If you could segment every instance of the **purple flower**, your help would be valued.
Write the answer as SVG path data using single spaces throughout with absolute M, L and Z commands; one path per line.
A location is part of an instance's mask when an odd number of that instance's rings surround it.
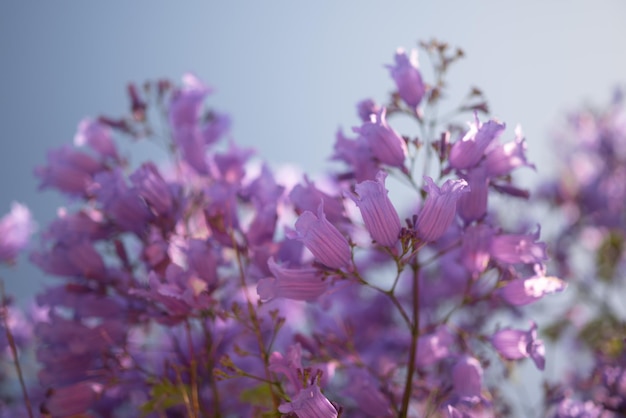
M 470 125 L 470 129 L 461 140 L 453 144 L 450 153 L 450 167 L 461 170 L 471 168 L 478 164 L 483 157 L 487 148 L 491 143 L 495 139 L 504 131 L 505 125 L 496 121 L 492 120 L 482 124 L 476 119 L 475 123 Z
M 483 218 L 487 211 L 489 179 L 485 167 L 479 166 L 470 170 L 465 177 L 468 183 L 470 189 L 468 193 L 463 194 L 460 198 L 458 204 L 458 212 L 460 217 L 467 223 Z
M 493 335 L 491 339 L 492 344 L 503 358 L 510 360 L 516 360 L 531 357 L 538 369 L 544 370 L 545 366 L 545 351 L 543 342 L 537 338 L 537 326 L 535 322 L 531 322 L 531 328 L 527 331 L 517 330 L 508 328 L 500 330 Z
M 81 415 L 86 412 L 99 397 L 105 388 L 101 383 L 90 381 L 83 381 L 71 385 L 53 389 L 44 404 L 43 410 L 51 416 L 65 417 Z
M 249 183 L 241 193 L 246 199 L 253 201 L 258 208 L 265 205 L 276 205 L 283 193 L 285 188 L 277 184 L 274 176 L 271 170 L 265 164 L 262 166 L 261 173 L 250 183 Z M 319 200 L 315 206 L 315 209 L 319 203 Z
M 314 383 L 309 386 L 301 389 L 291 402 L 279 406 L 279 411 L 283 413 L 295 413 L 298 418 L 334 418 L 338 417 L 338 413 L 328 399 L 322 394 L 318 385 Z
M 357 105 L 357 111 L 360 118 L 362 122 L 369 122 L 372 115 L 376 115 L 380 110 L 380 106 L 377 105 L 374 100 L 370 99 L 366 99 L 361 101 Z
M 375 418 L 392 416 L 392 411 L 389 399 L 380 389 L 379 384 L 366 370 L 358 368 L 349 370 L 348 384 L 345 393 L 354 400 L 361 414 Z
M 286 377 L 290 384 L 292 390 L 297 394 L 303 387 L 301 380 L 298 376 L 298 371 L 303 369 L 301 361 L 302 355 L 302 349 L 301 344 L 297 343 L 288 347 L 285 356 L 278 352 L 273 352 L 270 357 L 269 362 L 269 370 L 275 373 L 281 373 Z
M 451 351 L 450 349 L 454 340 L 452 335 L 445 326 L 441 325 L 434 333 L 420 336 L 418 340 L 418 346 L 417 351 L 418 355 L 417 360 L 417 364 L 421 367 L 429 366 L 450 355 Z
M 67 145 L 59 149 L 49 151 L 47 157 L 48 165 L 44 167 L 37 167 L 34 174 L 41 179 L 40 189 L 51 187 L 72 195 L 86 195 L 88 187 L 93 181 L 93 176 L 97 173 L 105 169 L 104 165 L 89 155 L 85 153 L 77 151 Z
M 539 274 L 529 278 L 523 279 L 516 279 L 509 282 L 504 286 L 498 290 L 500 296 L 507 302 L 512 305 L 517 306 L 525 305 L 536 301 L 540 299 L 545 295 L 550 294 L 564 290 L 567 286 L 565 282 L 556 277 L 546 276 Z
M 218 277 L 217 271 L 218 261 L 211 247 L 206 241 L 197 239 L 192 239 L 188 241 L 187 254 L 187 260 L 190 269 L 191 269 L 196 273 L 198 277 L 208 284 L 212 284 L 216 282 Z
M 339 130 L 336 135 L 336 142 L 334 148 L 335 152 L 332 159 L 344 161 L 352 170 L 351 174 L 357 181 L 361 181 L 374 179 L 379 169 L 374 157 L 373 153 L 368 144 L 366 138 L 359 136 L 355 141 L 344 136 L 343 132 Z
M 356 185 L 356 194 L 349 194 L 349 196 L 359 208 L 367 229 L 374 240 L 381 245 L 386 246 L 392 246 L 397 242 L 401 227 L 400 219 L 393 205 L 388 196 L 388 192 L 385 185 L 386 172 L 380 171 L 376 177 L 376 181 L 367 180 Z
M 318 261 L 331 268 L 341 268 L 349 265 L 351 258 L 351 252 L 349 244 L 345 237 L 326 218 L 323 208 L 323 202 L 319 205 L 317 216 L 309 211 L 305 211 L 297 220 L 295 226 L 295 233 L 290 238 L 301 240 L 306 247 L 310 250 Z
M 211 93 L 211 89 L 208 87 L 193 74 L 188 73 L 183 76 L 183 88 L 175 92 L 172 97 L 169 107 L 169 116 L 170 122 L 175 132 L 180 128 L 184 126 L 195 126 L 199 120 L 202 109 L 202 105 L 207 95 Z
M 115 160 L 119 160 L 119 156 L 112 137 L 111 128 L 107 125 L 97 120 L 86 118 L 79 123 L 77 132 L 74 137 L 74 144 L 77 146 L 87 145 L 104 157 L 109 157 Z
M 547 260 L 546 249 L 546 244 L 541 242 L 536 242 L 540 234 L 540 228 L 533 234 L 509 234 L 497 235 L 492 239 L 491 250 L 492 257 L 503 263 L 514 264 L 520 263 L 531 264 L 540 263 Z
M 519 126 L 516 130 L 516 137 L 514 141 L 494 147 L 487 153 L 485 163 L 488 177 L 493 177 L 510 174 L 513 169 L 523 166 L 534 168 L 536 167 L 527 161 L 526 156 L 526 144 Z
M 372 120 L 363 124 L 360 128 L 353 128 L 353 130 L 365 138 L 370 149 L 374 157 L 382 163 L 394 167 L 403 168 L 407 152 L 407 147 L 403 138 L 387 124 L 385 119 L 386 109 L 382 108 L 378 114 L 372 116 Z
M 92 242 L 86 240 L 54 245 L 48 252 L 35 252 L 31 254 L 30 259 L 32 262 L 44 271 L 50 274 L 67 277 L 83 277 L 89 279 L 102 279 L 106 277 L 107 270 L 102 257 L 95 248 Z
M 315 300 L 327 290 L 328 286 L 328 282 L 321 279 L 318 269 L 306 267 L 296 268 L 287 268 L 280 266 L 272 257 L 268 261 L 268 265 L 273 277 L 265 278 L 261 279 L 257 285 L 257 292 L 261 300 L 265 301 L 277 298 L 283 298 L 295 300 L 310 301 Z
M 214 113 L 210 113 L 208 120 L 205 121 L 200 130 L 202 138 L 204 144 L 210 145 L 216 142 L 230 130 L 231 122 L 229 115 Z
M 230 141 L 227 151 L 222 153 L 216 154 L 214 158 L 216 166 L 219 172 L 219 177 L 225 181 L 232 184 L 238 184 L 244 177 L 246 173 L 245 168 L 245 164 L 250 157 L 254 155 L 255 151 L 250 148 L 242 148 L 236 145 L 235 141 Z
M 426 184 L 424 188 L 428 194 L 425 202 L 418 216 L 416 227 L 419 236 L 422 240 L 427 242 L 434 241 L 441 237 L 452 223 L 454 219 L 456 212 L 457 201 L 463 194 L 469 190 L 468 183 L 464 180 L 447 180 L 440 189 L 430 177 L 425 177 Z
M 473 277 L 477 277 L 486 270 L 491 254 L 491 243 L 493 235 L 493 229 L 484 223 L 467 227 L 462 238 L 461 261 Z
M 568 398 L 564 398 L 561 402 L 556 413 L 553 418 L 600 418 L 606 415 L 603 414 L 604 409 L 601 405 L 597 405 L 592 401 L 588 401 L 584 402 Z
M 171 188 L 165 181 L 159 172 L 158 168 L 153 163 L 149 162 L 144 164 L 133 173 L 130 177 L 131 182 L 136 188 L 139 195 L 145 199 L 154 212 L 158 215 L 164 216 L 171 215 L 174 207 L 174 202 Z
M 169 264 L 165 272 L 165 277 L 162 281 L 153 270 L 148 276 L 149 289 L 131 289 L 130 294 L 139 296 L 153 303 L 159 307 L 159 314 L 154 320 L 166 325 L 173 325 L 185 320 L 192 311 L 207 308 L 211 303 L 206 292 L 208 286 L 207 282 L 191 275 L 176 264 Z
M 246 234 L 248 244 L 253 247 L 258 247 L 268 243 L 272 242 L 276 227 L 276 223 L 278 218 L 276 202 L 263 205 L 257 204 L 255 216 L 250 224 Z
M 327 218 L 331 223 L 335 224 L 346 221 L 345 211 L 342 200 L 335 196 L 331 196 L 317 188 L 314 183 L 305 177 L 305 185 L 298 184 L 293 188 L 289 194 L 289 198 L 298 212 L 309 211 L 315 211 L 321 202 L 324 201 L 324 211 Z
M 480 398 L 481 394 L 482 386 L 483 369 L 480 363 L 475 357 L 463 356 L 457 361 L 452 370 L 453 389 L 456 395 L 463 399 L 471 399 Z
M 137 189 L 128 187 L 120 171 L 116 170 L 109 172 L 103 172 L 96 175 L 90 189 L 97 197 L 107 215 L 111 217 L 122 229 L 134 232 L 140 234 L 144 232 L 146 226 L 152 215 L 145 201 L 140 196 Z
M 410 107 L 415 108 L 419 105 L 425 93 L 425 86 L 418 68 L 417 50 L 413 49 L 410 56 L 402 49 L 398 49 L 395 56 L 395 66 L 387 65 L 389 69 L 398 89 L 398 93 L 404 102 Z
M 448 418 L 472 418 L 471 416 L 465 413 L 460 411 L 454 407 L 448 404 L 447 408 Z
M 212 91 L 205 85 L 193 74 L 185 74 L 183 77 L 183 88 L 175 92 L 172 96 L 169 108 L 169 119 L 172 129 L 172 133 L 174 141 L 179 148 L 185 161 L 198 172 L 202 174 L 208 174 L 208 169 L 206 159 L 206 148 L 207 144 L 199 125 L 203 102 L 207 95 Z
M 0 262 L 12 262 L 17 257 L 18 253 L 26 247 L 30 237 L 35 230 L 36 226 L 33 220 L 29 209 L 25 206 L 19 203 L 13 202 L 9 213 L 0 219 Z

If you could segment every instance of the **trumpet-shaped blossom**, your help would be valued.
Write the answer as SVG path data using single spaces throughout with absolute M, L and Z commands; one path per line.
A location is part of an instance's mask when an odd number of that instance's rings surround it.
M 174 199 L 172 189 L 166 182 L 161 175 L 157 167 L 153 163 L 149 162 L 144 164 L 128 177 L 136 188 L 139 195 L 147 202 L 150 207 L 157 215 L 164 216 L 171 215 L 174 208 Z
M 547 260 L 546 249 L 546 244 L 541 242 L 537 242 L 540 234 L 539 228 L 534 234 L 502 234 L 493 237 L 491 247 L 491 255 L 497 260 L 504 263 L 513 264 L 521 263 L 530 264 L 534 264 L 543 262 Z
M 298 418 L 334 418 L 338 417 L 338 413 L 328 399 L 322 394 L 318 385 L 313 382 L 311 385 L 300 390 L 291 402 L 283 404 L 279 406 L 279 411 L 283 413 L 295 413 Z
M 74 144 L 78 146 L 88 145 L 90 147 L 102 156 L 111 158 L 115 160 L 119 160 L 119 156 L 112 135 L 111 128 L 107 125 L 98 120 L 86 118 L 79 123 L 77 132 L 74 137 Z
M 334 147 L 335 153 L 332 159 L 344 161 L 353 171 L 349 174 L 354 177 L 357 182 L 374 179 L 379 169 L 374 157 L 373 151 L 369 147 L 367 139 L 362 136 L 357 137 L 354 141 L 344 136 L 343 132 L 339 130 L 336 135 L 336 142 Z
M 386 108 L 382 108 L 377 114 L 372 116 L 371 121 L 364 123 L 360 128 L 354 128 L 354 131 L 358 133 L 365 138 L 370 149 L 374 157 L 381 163 L 394 167 L 403 168 L 407 152 L 407 147 L 403 138 L 387 124 L 385 117 L 386 113 Z
M 479 166 L 470 170 L 465 177 L 468 183 L 470 189 L 468 193 L 465 193 L 459 198 L 458 209 L 459 216 L 467 223 L 481 219 L 487 214 L 488 192 L 489 179 L 485 167 Z
M 485 155 L 485 152 L 489 146 L 505 129 L 505 124 L 492 120 L 481 124 L 477 119 L 476 122 L 470 126 L 469 130 L 460 141 L 455 142 L 450 151 L 450 166 L 455 169 L 461 170 L 470 168 L 476 166 Z
M 295 300 L 310 301 L 314 300 L 326 291 L 328 287 L 328 282 L 323 280 L 317 269 L 308 267 L 294 268 L 287 268 L 280 266 L 272 257 L 268 261 L 268 265 L 273 277 L 262 278 L 257 285 L 257 292 L 262 301 L 266 301 L 275 298 L 283 298 Z
M 96 401 L 104 389 L 104 385 L 98 382 L 90 381 L 83 381 L 67 386 L 55 389 L 50 393 L 42 408 L 44 412 L 56 417 L 65 417 L 81 415 Z
M 370 99 L 366 99 L 361 101 L 357 105 L 357 112 L 362 122 L 369 122 L 372 115 L 376 115 L 382 109 L 378 106 L 374 100 Z
M 550 294 L 564 290 L 567 286 L 565 282 L 556 277 L 548 276 L 538 273 L 537 275 L 524 279 L 516 279 L 509 282 L 503 287 L 499 289 L 499 293 L 502 298 L 511 305 L 518 306 L 525 305 L 536 301 L 540 299 L 545 295 Z
M 456 395 L 463 399 L 472 399 L 480 398 L 482 389 L 483 369 L 480 363 L 476 358 L 468 356 L 460 357 L 452 368 L 452 374 L 453 388 Z
M 545 366 L 545 350 L 543 342 L 537 338 L 537 326 L 535 322 L 531 322 L 531 326 L 529 330 L 525 331 L 507 328 L 498 331 L 491 337 L 491 343 L 502 357 L 509 360 L 517 360 L 529 357 L 533 360 L 536 366 L 540 370 L 544 370 Z
M 443 235 L 454 220 L 457 210 L 457 202 L 461 196 L 469 190 L 467 181 L 463 180 L 447 180 L 440 189 L 430 177 L 425 177 L 425 184 L 424 188 L 428 194 L 423 206 L 418 216 L 416 227 L 419 237 L 426 242 L 435 241 Z
M 398 94 L 407 105 L 415 109 L 421 102 L 426 90 L 426 88 L 418 68 L 418 61 L 417 50 L 411 50 L 410 56 L 401 48 L 395 53 L 395 66 L 387 65 L 389 69 L 398 89 Z
M 132 231 L 138 234 L 142 234 L 146 226 L 152 215 L 144 199 L 141 198 L 137 189 L 128 187 L 121 172 L 118 169 L 111 172 L 103 172 L 96 175 L 90 189 L 95 194 L 105 210 L 118 226 L 125 230 Z
M 301 240 L 306 247 L 310 250 L 318 261 L 331 268 L 341 268 L 349 265 L 351 257 L 351 252 L 349 244 L 345 237 L 326 218 L 324 211 L 323 202 L 318 206 L 317 216 L 308 210 L 302 213 L 296 222 L 295 227 L 295 233 L 291 234 L 291 238 Z
M 54 150 L 48 151 L 48 165 L 43 167 L 37 167 L 34 174 L 41 179 L 40 189 L 51 187 L 55 188 L 67 194 L 81 196 L 87 194 L 88 188 L 93 181 L 93 176 L 97 173 L 104 170 L 105 166 L 88 154 L 75 150 L 67 146 Z
M 374 240 L 381 245 L 388 246 L 392 246 L 398 241 L 398 237 L 401 229 L 400 219 L 391 201 L 388 196 L 388 192 L 385 185 L 386 172 L 380 171 L 376 177 L 376 181 L 367 180 L 356 185 L 356 195 L 348 194 L 359 208 L 367 229 Z
M 302 212 L 307 211 L 316 211 L 320 203 L 324 201 L 324 209 L 325 215 L 329 221 L 334 224 L 346 221 L 345 210 L 342 202 L 337 196 L 331 196 L 317 188 L 306 176 L 304 180 L 305 185 L 298 184 L 293 188 L 289 194 L 289 198 L 295 207 L 297 211 Z
M 175 139 L 177 130 L 184 126 L 195 126 L 198 122 L 201 115 L 203 102 L 207 95 L 211 93 L 211 89 L 202 82 L 198 77 L 191 73 L 187 73 L 182 77 L 183 87 L 175 92 L 172 97 L 169 106 L 169 120 L 175 131 Z
M 66 277 L 81 277 L 89 279 L 102 279 L 106 276 L 107 270 L 101 255 L 95 248 L 92 243 L 86 240 L 82 240 L 66 244 L 58 244 L 46 251 L 41 251 L 33 252 L 30 256 L 31 261 L 41 269 L 50 274 Z
M 31 213 L 27 207 L 19 203 L 13 202 L 9 213 L 0 219 L 0 262 L 11 262 L 17 257 L 18 253 L 26 247 L 30 238 L 36 227 L 32 217 Z
M 449 356 L 451 352 L 451 348 L 454 340 L 453 336 L 445 326 L 441 326 L 433 333 L 420 336 L 418 340 L 417 353 L 418 351 L 417 363 L 419 366 L 424 367 L 429 366 Z
M 297 343 L 287 348 L 285 356 L 278 352 L 272 353 L 269 360 L 269 370 L 275 373 L 281 373 L 286 377 L 294 393 L 298 393 L 303 387 L 301 380 L 298 376 L 298 371 L 303 369 L 301 361 L 302 357 L 302 349 L 301 344 Z
M 470 226 L 466 228 L 462 239 L 461 258 L 461 262 L 474 278 L 484 272 L 488 265 L 491 255 L 491 242 L 494 232 L 490 226 L 483 224 L 479 224 Z
M 534 164 L 528 163 L 526 156 L 526 144 L 520 127 L 516 127 L 516 137 L 514 141 L 503 144 L 499 144 L 495 147 L 491 147 L 486 156 L 485 161 L 486 170 L 489 177 L 501 176 L 510 174 L 513 169 L 524 166 L 535 168 Z

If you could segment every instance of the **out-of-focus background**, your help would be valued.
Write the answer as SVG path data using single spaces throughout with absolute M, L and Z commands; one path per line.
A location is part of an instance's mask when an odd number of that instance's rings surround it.
M 440 39 L 462 48 L 467 56 L 450 71 L 451 98 L 459 98 L 473 85 L 480 87 L 488 98 L 494 116 L 508 123 L 506 138 L 511 140 L 515 124 L 521 124 L 528 140 L 530 158 L 537 163 L 539 176 L 550 171 L 553 159 L 547 142 L 551 131 L 567 111 L 586 103 L 607 102 L 614 87 L 626 81 L 626 3 L 618 0 L 597 2 L 578 0 L 506 2 L 491 0 L 478 2 L 358 1 L 297 2 L 288 0 L 211 2 L 201 1 L 170 2 L 163 0 L 88 2 L 58 0 L 47 2 L 0 1 L 0 213 L 7 213 L 13 200 L 25 203 L 32 209 L 42 229 L 55 215 L 56 207 L 64 203 L 54 191 L 39 192 L 32 168 L 44 164 L 47 149 L 71 142 L 78 122 L 86 116 L 119 115 L 127 110 L 126 83 L 166 77 L 178 80 L 185 71 L 192 71 L 216 89 L 208 104 L 231 114 L 234 123 L 232 133 L 238 143 L 254 147 L 273 164 L 294 163 L 309 172 L 322 172 L 332 149 L 337 128 L 358 125 L 354 104 L 367 96 L 383 102 L 393 84 L 384 65 L 392 63 L 396 47 L 414 48 L 419 40 Z M 2 270 L 8 291 L 22 298 L 34 293 L 42 281 L 41 274 L 22 259 L 16 268 Z M 141 146 L 132 154 L 134 161 L 154 157 L 148 147 Z M 430 66 L 422 54 L 421 66 Z

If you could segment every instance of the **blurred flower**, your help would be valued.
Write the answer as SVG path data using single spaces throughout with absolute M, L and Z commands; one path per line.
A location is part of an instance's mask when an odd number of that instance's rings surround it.
M 426 88 L 418 68 L 417 50 L 412 49 L 409 57 L 403 49 L 398 49 L 395 55 L 395 66 L 387 65 L 389 69 L 398 89 L 398 93 L 404 102 L 410 107 L 415 108 L 419 105 L 425 93 Z
M 12 202 L 11 212 L 0 219 L 0 262 L 13 262 L 20 251 L 24 249 L 28 244 L 30 237 L 36 229 L 36 225 L 28 208 L 20 203 Z

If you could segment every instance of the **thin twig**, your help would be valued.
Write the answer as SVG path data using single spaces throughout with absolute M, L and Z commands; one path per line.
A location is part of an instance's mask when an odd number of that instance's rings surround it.
M 15 367 L 18 377 L 28 415 L 30 418 L 34 418 L 31 402 L 28 393 L 25 383 L 20 363 L 16 344 L 8 322 L 8 302 L 5 295 L 4 287 L 4 283 L 2 279 L 0 279 L 0 297 L 1 303 L 0 310 L 0 315 L 2 318 L 6 336 L 13 358 Z

